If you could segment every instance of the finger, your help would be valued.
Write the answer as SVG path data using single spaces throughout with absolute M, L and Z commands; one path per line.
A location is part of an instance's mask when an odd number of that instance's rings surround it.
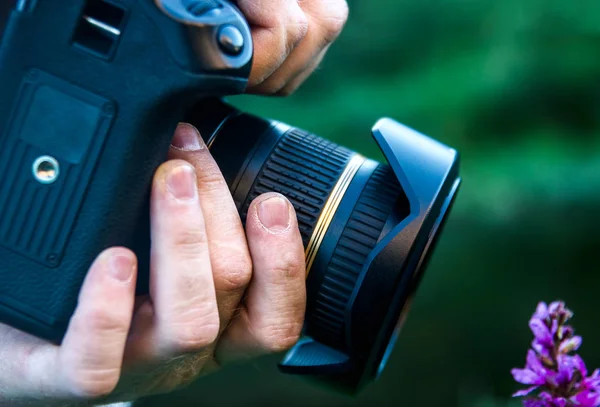
M 182 124 L 177 128 L 170 154 L 171 159 L 183 159 L 190 163 L 197 169 L 197 182 L 202 210 L 204 214 L 209 247 L 210 257 L 222 330 L 226 327 L 228 322 L 236 310 L 252 276 L 252 264 L 244 230 L 236 207 L 226 182 L 217 164 L 204 144 L 197 129 L 189 124 Z
M 218 314 L 203 213 L 200 207 L 194 168 L 190 164 L 180 160 L 172 160 L 162 165 L 155 175 L 151 200 L 151 250 L 150 295 L 152 303 L 143 304 L 137 313 L 130 347 L 139 357 L 160 360 L 200 350 L 214 342 L 219 330 Z
M 239 0 L 237 4 L 252 27 L 252 34 L 255 51 L 252 68 L 249 80 L 249 89 L 261 83 L 280 67 L 293 50 L 305 37 L 308 27 L 308 19 L 298 4 L 297 0 Z
M 274 94 L 284 96 L 293 92 L 318 66 L 324 56 L 324 52 L 340 34 L 348 18 L 348 7 L 345 0 L 308 0 L 300 3 L 300 5 L 308 20 L 308 29 L 305 37 L 302 41 L 290 54 L 283 64 L 265 80 L 249 89 L 249 93 Z M 287 86 L 292 80 L 295 86 Z
M 294 210 L 289 201 L 279 194 L 270 193 L 259 197 L 250 205 L 246 227 L 249 246 L 254 265 L 253 277 L 248 290 L 245 306 L 239 317 L 233 320 L 219 343 L 216 354 L 217 360 L 221 363 L 227 363 L 240 358 L 253 357 L 261 354 L 282 351 L 289 348 L 297 341 L 303 327 L 306 298 L 304 250 Z
M 101 254 L 89 271 L 79 296 L 79 303 L 69 325 L 68 331 L 60 348 L 54 369 L 47 369 L 47 375 L 42 386 L 48 388 L 58 381 L 64 383 L 63 388 L 77 396 L 85 398 L 94 398 L 110 394 L 116 386 L 121 375 L 122 362 L 125 345 L 131 322 L 135 297 L 135 287 L 137 272 L 137 262 L 134 254 L 125 248 L 113 248 Z M 49 367 L 38 360 L 40 368 Z M 51 355 L 48 349 L 46 355 Z M 36 363 L 34 358 L 31 363 Z

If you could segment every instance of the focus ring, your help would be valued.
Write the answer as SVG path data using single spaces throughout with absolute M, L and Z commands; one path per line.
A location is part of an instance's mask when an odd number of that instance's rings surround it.
M 280 193 L 290 200 L 296 211 L 299 227 L 305 248 L 307 246 L 317 222 L 331 192 L 354 153 L 347 149 L 308 133 L 294 128 L 283 135 L 271 153 L 258 175 L 244 205 L 242 213 L 244 222 L 250 203 L 263 193 L 272 192 Z
M 344 323 L 346 310 L 361 271 L 369 254 L 375 246 L 384 227 L 397 202 L 402 190 L 390 167 L 386 165 L 379 165 L 372 174 L 355 206 L 345 227 L 323 276 L 314 301 L 314 312 L 310 313 L 307 322 L 309 334 L 321 342 L 335 347 L 344 351 Z

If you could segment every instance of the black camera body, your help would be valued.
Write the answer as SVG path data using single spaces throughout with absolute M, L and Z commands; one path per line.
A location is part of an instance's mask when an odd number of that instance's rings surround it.
M 300 129 L 240 112 L 221 101 L 224 96 L 239 94 L 245 91 L 253 57 L 251 30 L 236 6 L 225 0 L 17 0 L 0 20 L 5 22 L 0 47 L 0 275 L 0 322 L 48 340 L 60 343 L 72 316 L 85 275 L 97 255 L 107 247 L 124 246 L 135 250 L 139 262 L 138 293 L 148 293 L 149 245 L 149 193 L 155 169 L 166 160 L 173 132 L 182 119 L 197 126 L 225 176 L 243 221 L 250 201 L 261 193 L 274 190 L 287 196 L 296 209 L 306 250 L 308 301 L 303 339 L 288 353 L 280 365 L 281 371 L 310 376 L 352 393 L 381 373 L 460 185 L 458 152 L 387 117 L 377 122 L 371 133 L 388 161 L 384 165 Z
M 173 132 L 188 109 L 202 97 L 240 93 L 245 89 L 251 62 L 251 39 L 247 25 L 234 7 L 223 1 L 219 17 L 162 9 L 150 0 L 41 0 L 21 1 L 8 20 L 0 49 L 0 77 L 2 81 L 0 96 L 0 165 L 6 175 L 0 185 L 1 236 L 0 241 L 0 311 L 0 318 L 21 329 L 51 340 L 61 340 L 76 304 L 77 295 L 91 261 L 104 249 L 116 245 L 135 246 L 146 225 L 148 193 L 154 171 L 166 158 Z M 235 57 L 223 52 L 217 40 L 219 28 L 224 25 L 235 27 L 244 38 L 246 50 Z M 183 2 L 163 1 L 165 6 Z

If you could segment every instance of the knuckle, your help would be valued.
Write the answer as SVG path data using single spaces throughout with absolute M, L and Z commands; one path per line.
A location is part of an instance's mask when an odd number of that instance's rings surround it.
M 348 19 L 349 13 L 349 9 L 346 0 L 336 1 L 335 6 L 331 7 L 326 18 L 322 19 L 322 27 L 325 33 L 325 38 L 327 43 L 333 42 L 341 33 Z
M 120 369 L 103 369 L 105 370 L 84 371 L 78 370 L 74 370 L 68 374 L 71 392 L 77 397 L 85 399 L 98 399 L 110 395 L 115 389 L 120 378 Z
M 182 307 L 179 311 L 175 310 L 174 315 L 176 316 L 168 329 L 169 337 L 169 341 L 177 351 L 190 352 L 200 350 L 212 344 L 216 341 L 219 334 L 220 322 L 217 308 L 215 303 L 198 299 L 199 306 L 193 306 L 189 304 L 187 307 Z
M 177 249 L 177 252 L 182 255 L 195 257 L 202 251 L 202 247 L 206 245 L 208 240 L 206 232 L 203 227 L 186 227 L 179 231 L 176 235 L 174 244 Z
M 219 322 L 217 317 L 215 320 L 205 318 L 205 321 L 199 321 L 176 323 L 173 324 L 171 330 L 171 337 L 170 341 L 175 349 L 180 352 L 193 352 L 201 350 L 216 342 L 219 332 Z
M 259 343 L 264 350 L 270 353 L 279 353 L 288 350 L 296 344 L 300 337 L 302 328 L 302 322 L 291 322 L 286 324 L 277 324 L 268 329 L 261 330 L 264 332 L 259 339 Z
M 252 276 L 252 262 L 248 251 L 244 249 L 239 248 L 229 250 L 225 256 L 221 256 L 214 260 L 213 263 L 215 278 L 215 283 L 219 285 L 218 289 L 226 292 L 231 291 L 237 291 L 248 286 Z
M 218 168 L 215 163 L 215 166 L 208 166 L 201 171 L 198 172 L 199 174 L 197 179 L 200 187 L 203 191 L 210 191 L 228 189 L 227 184 L 222 174 Z
M 129 324 L 127 315 L 109 311 L 103 308 L 96 308 L 98 309 L 93 309 L 83 314 L 76 318 L 75 323 L 77 325 L 82 329 L 94 332 L 99 332 L 119 334 L 126 333 L 129 329 Z
M 282 254 L 279 264 L 274 265 L 273 270 L 272 269 L 273 274 L 282 276 L 286 278 L 293 279 L 305 274 L 305 259 L 302 253 L 288 252 Z
M 307 35 L 309 27 L 309 22 L 308 18 L 304 12 L 298 11 L 292 16 L 291 21 L 288 25 L 288 36 L 290 44 L 290 51 L 296 47 Z

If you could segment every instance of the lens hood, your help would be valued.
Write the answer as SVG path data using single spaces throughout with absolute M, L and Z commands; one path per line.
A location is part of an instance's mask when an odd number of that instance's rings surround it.
M 345 311 L 345 346 L 343 351 L 323 344 L 309 337 L 305 337 L 288 353 L 280 365 L 280 370 L 287 373 L 310 375 L 353 393 L 378 376 L 384 368 L 408 309 L 409 304 L 461 182 L 459 175 L 459 157 L 457 151 L 444 145 L 389 118 L 378 120 L 372 130 L 373 136 L 392 169 L 409 201 L 410 214 L 386 229 L 368 256 Z

